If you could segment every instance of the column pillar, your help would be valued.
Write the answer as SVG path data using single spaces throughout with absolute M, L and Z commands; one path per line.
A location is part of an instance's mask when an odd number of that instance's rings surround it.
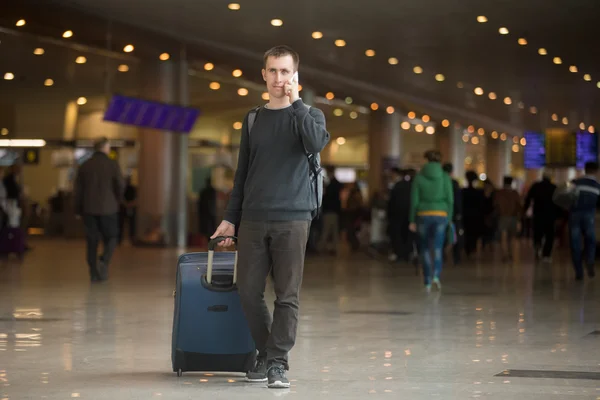
M 463 129 L 460 125 L 454 124 L 449 127 L 439 129 L 436 133 L 436 144 L 438 149 L 442 154 L 442 159 L 444 163 L 448 162 L 452 163 L 454 172 L 453 173 L 454 177 L 461 182 L 464 181 L 465 169 L 466 145 L 462 139 L 463 133 Z
M 153 129 L 139 129 L 139 161 L 138 165 L 139 185 L 138 194 L 139 198 L 137 228 L 138 238 L 149 243 L 163 243 L 169 246 L 185 247 L 187 240 L 187 208 L 188 136 L 179 132 L 161 131 Z M 143 97 L 151 100 L 182 105 L 187 105 L 189 99 L 187 81 L 188 74 L 187 61 L 163 61 L 154 68 L 150 67 L 143 72 Z
M 393 167 L 397 167 L 401 165 L 402 157 L 401 116 L 397 113 L 388 114 L 384 111 L 375 111 L 370 114 L 369 129 L 369 173 L 368 177 L 369 191 L 369 199 L 376 192 L 384 189 L 385 179 L 385 171 Z
M 486 156 L 485 160 L 486 166 L 486 175 L 496 187 L 502 186 L 503 178 L 510 173 L 509 167 L 511 160 L 511 151 L 512 141 L 507 140 L 505 141 L 488 139 L 486 142 Z

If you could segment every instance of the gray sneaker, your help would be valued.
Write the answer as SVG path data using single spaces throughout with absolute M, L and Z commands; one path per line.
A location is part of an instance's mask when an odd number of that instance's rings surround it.
M 246 382 L 263 382 L 267 381 L 267 366 L 266 357 L 258 357 L 256 361 L 255 365 L 253 369 L 247 372 L 246 377 Z
M 283 365 L 279 364 L 272 364 L 268 369 L 267 375 L 268 377 L 268 388 L 285 389 L 290 388 L 290 383 L 286 376 L 286 371 Z

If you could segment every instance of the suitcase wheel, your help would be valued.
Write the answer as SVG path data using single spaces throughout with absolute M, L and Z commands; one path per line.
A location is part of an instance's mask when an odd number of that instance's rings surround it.
M 178 377 L 181 377 L 182 375 L 182 370 L 180 369 L 178 369 L 177 374 Z

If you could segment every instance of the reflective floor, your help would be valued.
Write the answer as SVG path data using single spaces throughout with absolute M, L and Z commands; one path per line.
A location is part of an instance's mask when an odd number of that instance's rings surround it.
M 513 266 L 492 261 L 445 267 L 442 292 L 425 293 L 412 266 L 377 261 L 364 254 L 333 257 L 308 257 L 302 294 L 301 317 L 297 344 L 291 355 L 291 390 L 269 390 L 262 384 L 245 384 L 240 376 L 209 376 L 189 372 L 179 379 L 171 370 L 170 353 L 175 262 L 179 251 L 123 247 L 116 251 L 110 282 L 91 286 L 88 280 L 83 241 L 37 240 L 22 263 L 12 258 L 0 263 L 0 399 L 201 399 L 260 399 L 285 396 L 302 399 L 361 399 L 370 398 L 411 399 L 600 399 L 600 279 L 576 283 L 566 258 L 556 257 L 552 266 L 535 266 L 529 261 L 516 261 Z

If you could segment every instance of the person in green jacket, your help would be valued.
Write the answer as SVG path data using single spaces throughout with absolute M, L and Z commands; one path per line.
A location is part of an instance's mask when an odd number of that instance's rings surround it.
M 422 261 L 425 289 L 430 292 L 432 282 L 441 290 L 440 276 L 442 268 L 443 250 L 449 221 L 452 221 L 454 203 L 452 183 L 450 177 L 444 172 L 440 163 L 441 159 L 441 152 L 434 150 L 429 150 L 424 155 L 428 162 L 415 177 L 411 191 L 411 203 L 409 219 L 411 231 L 418 233 L 419 251 Z M 432 245 L 434 253 L 433 260 L 430 253 Z M 433 276 L 431 276 L 432 270 L 433 263 Z

